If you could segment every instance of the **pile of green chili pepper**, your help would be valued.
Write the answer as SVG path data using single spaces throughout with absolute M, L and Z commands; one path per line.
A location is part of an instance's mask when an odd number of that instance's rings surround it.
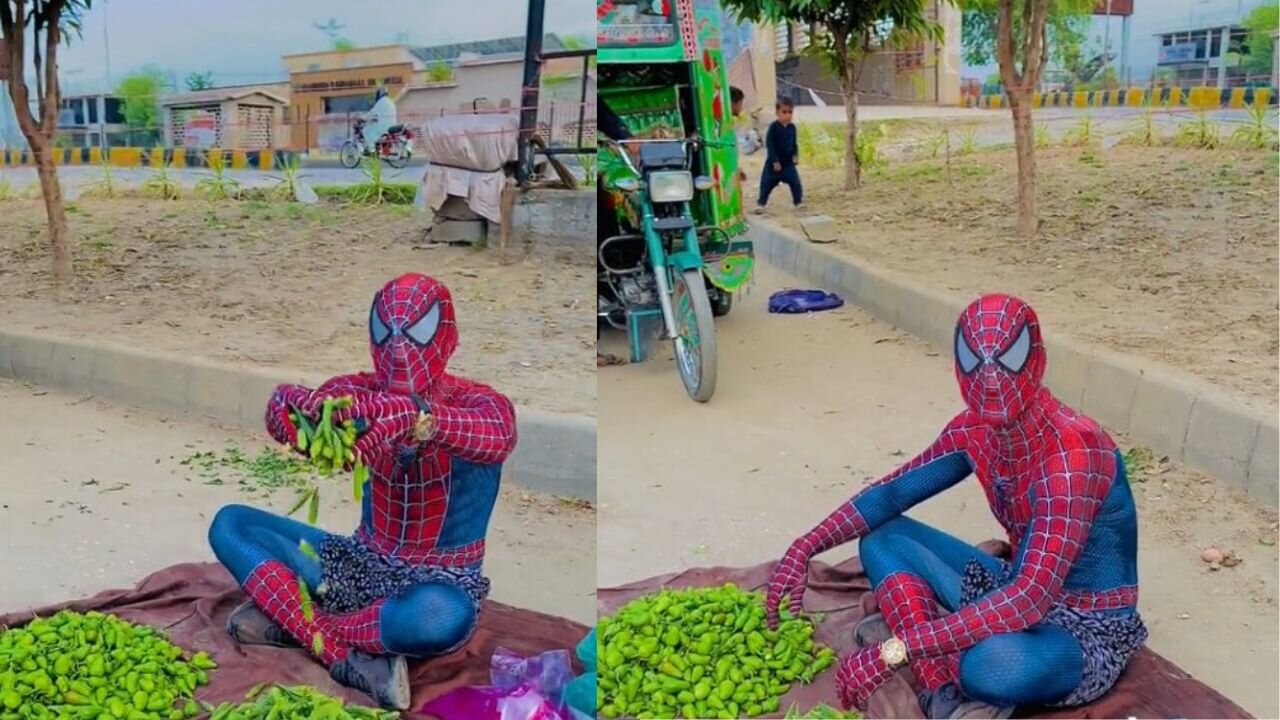
M 762 595 L 726 585 L 715 589 L 665 590 L 633 601 L 598 623 L 599 655 L 598 707 L 603 718 L 724 718 L 753 717 L 778 711 L 780 700 L 795 681 L 807 683 L 837 660 L 831 648 L 814 646 L 812 622 L 782 611 L 777 631 L 767 629 Z
M 37 618 L 24 626 L 0 631 L 0 720 L 95 720 L 103 718 L 121 720 L 185 720 L 201 712 L 193 698 L 196 687 L 209 683 L 207 671 L 217 667 L 205 652 L 196 653 L 188 660 L 183 649 L 171 644 L 162 633 L 152 628 L 132 624 L 102 612 L 77 613 L 65 610 L 47 618 Z

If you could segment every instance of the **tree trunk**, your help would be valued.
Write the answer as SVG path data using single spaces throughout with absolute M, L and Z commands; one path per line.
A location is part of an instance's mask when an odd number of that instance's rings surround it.
M 72 276 L 72 262 L 69 244 L 69 231 L 62 193 L 52 153 L 51 142 L 38 134 L 28 138 L 37 166 L 37 170 L 47 215 L 52 255 L 52 271 L 55 282 L 60 286 L 65 286 Z
M 856 68 L 850 63 L 846 65 L 842 85 L 843 96 L 846 113 L 846 136 L 844 166 L 845 172 L 844 190 L 852 190 L 859 188 L 861 184 L 861 168 L 857 152 L 857 122 L 858 112 L 856 82 Z
M 1039 221 L 1036 197 L 1036 169 L 1034 149 L 1034 128 L 1030 94 L 1023 89 L 1006 89 L 1013 118 L 1015 144 L 1018 169 L 1017 181 L 1018 233 L 1024 239 L 1029 240 L 1034 238 L 1038 231 Z

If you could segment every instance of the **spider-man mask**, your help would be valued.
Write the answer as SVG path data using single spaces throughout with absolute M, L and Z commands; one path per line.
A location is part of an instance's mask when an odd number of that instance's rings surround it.
M 960 316 L 955 335 L 955 372 L 964 401 L 983 423 L 998 426 L 1007 425 L 1019 417 L 1040 389 L 1046 364 L 1046 358 L 1036 313 L 1024 302 L 1012 296 L 993 294 L 982 296 L 967 307 Z
M 457 345 L 457 333 L 453 303 L 448 289 L 439 281 L 421 274 L 408 273 L 389 282 L 374 296 L 369 319 L 371 355 L 379 382 L 388 392 L 429 396 L 433 384 L 442 376 Z

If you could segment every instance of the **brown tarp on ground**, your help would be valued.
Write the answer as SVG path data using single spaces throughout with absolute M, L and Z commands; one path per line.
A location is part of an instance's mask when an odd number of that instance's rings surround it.
M 131 622 L 165 629 L 174 643 L 191 651 L 207 650 L 220 667 L 210 674 L 211 683 L 198 692 L 199 699 L 214 703 L 241 700 L 253 686 L 265 682 L 287 685 L 307 685 L 363 705 L 370 705 L 368 697 L 335 684 L 325 670 L 301 650 L 238 646 L 225 633 L 226 618 L 245 598 L 230 575 L 218 563 L 179 564 L 151 574 L 134 589 L 105 591 L 91 598 L 0 616 L 0 627 L 21 625 L 36 616 L 47 616 L 66 608 L 81 612 L 96 610 L 111 613 Z M 414 709 L 457 687 L 489 684 L 489 658 L 500 645 L 526 656 L 557 649 L 573 650 L 589 629 L 569 620 L 487 601 L 474 636 L 466 647 L 448 656 L 410 665 Z
M 1063 710 L 1034 710 L 1023 717 L 1048 718 L 1251 718 L 1242 708 L 1145 647 L 1134 658 L 1124 676 L 1108 694 L 1091 705 Z M 874 601 L 867 578 L 857 557 L 833 567 L 819 562 L 811 563 L 804 610 L 827 615 L 815 634 L 816 641 L 829 645 L 842 655 L 853 650 L 852 628 L 869 610 L 874 612 Z M 770 562 L 749 568 L 696 568 L 597 592 L 599 615 L 608 615 L 632 599 L 664 588 L 716 587 L 730 582 L 744 589 L 763 589 L 769 580 L 774 563 Z M 909 671 L 903 671 L 873 695 L 867 715 L 873 718 L 923 718 L 915 696 L 914 680 Z M 802 710 L 822 703 L 838 707 L 834 685 L 834 669 L 829 669 L 808 686 L 796 685 L 781 702 L 784 710 L 796 702 Z M 984 548 L 996 555 L 1007 550 L 1007 543 L 984 543 Z

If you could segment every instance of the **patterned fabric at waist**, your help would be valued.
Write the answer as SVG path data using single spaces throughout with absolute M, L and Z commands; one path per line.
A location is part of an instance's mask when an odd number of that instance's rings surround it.
M 1064 590 L 1061 600 L 1062 604 L 1074 609 L 1084 611 L 1100 611 L 1136 608 L 1138 599 L 1138 586 L 1124 586 L 1104 591 Z
M 343 613 L 364 609 L 379 601 L 394 597 L 415 586 L 431 583 L 443 583 L 457 587 L 467 594 L 478 607 L 488 595 L 490 584 L 478 564 L 461 567 L 425 564 L 411 564 L 399 558 L 387 556 L 372 548 L 356 537 L 332 535 L 322 541 L 317 549 L 322 571 L 322 582 L 316 593 L 320 607 L 328 612 Z
M 460 546 L 445 548 L 434 546 L 418 546 L 414 544 L 401 542 L 393 538 L 375 536 L 362 526 L 356 533 L 356 538 L 371 550 L 383 555 L 396 558 L 410 565 L 425 565 L 449 567 L 466 567 L 483 562 L 485 551 L 485 542 L 483 538 Z

